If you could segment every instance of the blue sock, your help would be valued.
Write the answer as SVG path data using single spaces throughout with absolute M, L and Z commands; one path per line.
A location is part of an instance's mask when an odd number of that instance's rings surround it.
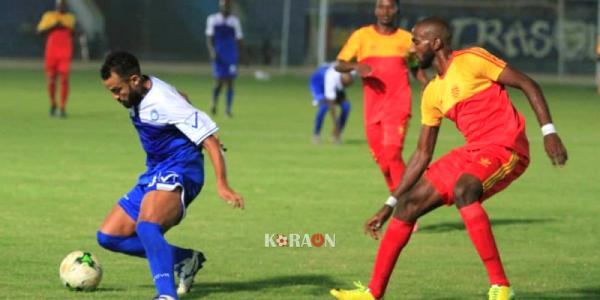
M 319 135 L 321 131 L 322 125 L 326 114 L 329 108 L 327 103 L 324 101 L 328 101 L 326 100 L 321 100 L 319 104 L 319 105 L 315 119 L 314 124 L 313 134 L 315 135 Z
M 178 299 L 175 288 L 172 247 L 167 242 L 164 238 L 160 225 L 154 223 L 142 221 L 137 223 L 136 231 L 146 251 L 146 255 L 148 260 L 156 289 L 159 295 L 168 295 Z
M 226 105 L 226 111 L 230 113 L 231 113 L 232 104 L 234 95 L 234 91 L 233 88 L 229 88 L 228 90 L 227 88 Z
M 146 253 L 141 241 L 137 235 L 129 236 L 115 236 L 106 234 L 98 230 L 97 235 L 97 242 L 104 248 L 113 251 L 139 257 L 146 258 Z M 171 245 L 168 246 L 172 247 L 173 258 L 176 265 L 183 260 L 192 256 L 193 251 L 189 249 L 186 249 Z
M 338 120 L 338 126 L 340 130 L 340 132 L 343 130 L 346 124 L 351 107 L 351 105 L 349 101 L 345 101 L 340 104 L 341 108 L 341 113 Z
M 134 256 L 145 258 L 145 250 L 139 238 L 135 235 L 127 237 L 123 236 L 115 236 L 106 234 L 99 231 L 97 233 L 97 238 L 98 244 L 107 249 L 116 252 L 118 252 Z

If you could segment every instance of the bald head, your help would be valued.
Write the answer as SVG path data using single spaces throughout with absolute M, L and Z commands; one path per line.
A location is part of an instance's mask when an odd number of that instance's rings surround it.
M 424 19 L 417 22 L 412 30 L 416 33 L 417 32 L 424 38 L 430 41 L 435 41 L 433 40 L 438 39 L 446 46 L 450 46 L 452 36 L 449 24 L 443 19 L 439 17 L 429 17 Z
M 67 11 L 66 10 L 66 0 L 57 0 L 55 3 L 56 11 L 63 12 Z

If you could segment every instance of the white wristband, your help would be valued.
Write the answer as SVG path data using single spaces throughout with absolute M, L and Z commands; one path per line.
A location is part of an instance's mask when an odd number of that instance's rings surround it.
M 398 201 L 394 196 L 388 196 L 390 197 L 386 200 L 385 205 L 386 205 L 392 208 L 396 208 L 395 207 Z
M 542 126 L 541 129 L 543 136 L 544 136 L 558 132 L 556 130 L 556 129 L 552 123 L 549 123 Z

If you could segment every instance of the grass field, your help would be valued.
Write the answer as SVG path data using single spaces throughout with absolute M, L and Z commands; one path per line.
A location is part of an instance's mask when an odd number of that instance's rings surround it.
M 226 145 L 231 185 L 246 197 L 246 211 L 233 210 L 217 198 L 212 170 L 207 163 L 207 185 L 190 208 L 185 221 L 166 235 L 171 243 L 203 250 L 209 260 L 196 278 L 197 286 L 186 299 L 329 299 L 328 290 L 333 287 L 350 287 L 353 280 L 368 282 L 378 243 L 362 235 L 362 222 L 378 209 L 387 196 L 382 176 L 372 161 L 363 135 L 360 87 L 354 86 L 350 92 L 353 108 L 342 146 L 333 145 L 328 141 L 319 146 L 309 143 L 313 114 L 305 76 L 276 77 L 266 83 L 242 76 L 238 81 L 234 119 L 217 116 L 221 138 Z M 2 69 L 0 73 L 3 94 L 0 103 L 0 203 L 0 299 L 150 299 L 155 294 L 146 261 L 104 251 L 95 242 L 95 232 L 110 208 L 134 183 L 144 168 L 144 154 L 126 112 L 103 88 L 95 70 L 76 71 L 72 75 L 68 120 L 49 118 L 42 70 Z M 539 128 L 522 94 L 511 90 L 516 106 L 526 115 L 533 159 L 527 172 L 507 190 L 486 203 L 509 276 L 520 299 L 600 299 L 600 206 L 599 201 L 600 99 L 592 87 L 544 85 L 556 125 L 571 156 L 565 169 L 553 168 L 544 154 Z M 397 264 L 386 299 L 484 299 L 488 288 L 487 277 L 455 208 L 442 208 L 426 216 Z M 59 285 L 58 266 L 63 256 L 76 248 L 96 252 L 104 266 L 104 278 L 98 291 L 90 293 L 73 293 Z M 336 235 L 335 248 L 264 248 L 264 233 L 327 233 Z M 189 94 L 195 106 L 207 111 L 212 81 L 208 75 L 172 73 L 161 69 L 153 73 Z M 462 142 L 452 123 L 446 121 L 438 143 L 436 157 Z M 414 150 L 419 121 L 417 99 L 406 146 L 405 158 Z

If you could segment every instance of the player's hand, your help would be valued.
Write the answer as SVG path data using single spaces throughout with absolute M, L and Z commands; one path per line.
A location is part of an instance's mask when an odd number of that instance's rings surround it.
M 389 206 L 385 205 L 369 219 L 366 222 L 364 226 L 364 232 L 372 237 L 373 239 L 378 240 L 379 238 L 379 232 L 383 226 L 392 214 L 393 212 L 393 208 Z
M 357 64 L 355 70 L 358 72 L 359 76 L 363 78 L 366 77 L 370 76 L 373 70 L 372 69 L 369 65 L 365 64 Z
M 560 138 L 557 133 L 552 133 L 544 136 L 544 144 L 545 150 L 551 161 L 553 165 L 558 166 L 564 166 L 568 158 L 567 151 L 562 142 Z
M 218 185 L 218 193 L 220 198 L 221 198 L 230 205 L 234 208 L 239 208 L 244 209 L 244 201 L 242 196 L 237 193 L 227 185 Z

